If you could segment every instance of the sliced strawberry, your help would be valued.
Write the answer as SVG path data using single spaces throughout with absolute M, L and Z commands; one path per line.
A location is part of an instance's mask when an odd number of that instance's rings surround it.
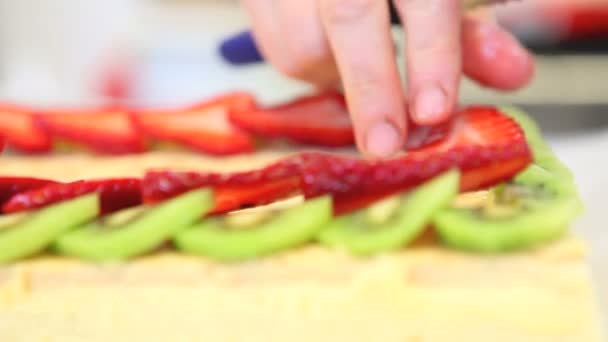
M 125 178 L 123 179 L 109 179 L 52 184 L 39 188 L 19 193 L 10 198 L 2 207 L 3 213 L 12 213 L 35 209 L 47 206 L 51 204 L 70 199 L 97 191 L 100 195 L 101 207 L 101 213 L 103 214 L 138 205 L 142 203 L 141 188 L 141 179 Z
M 18 151 L 29 153 L 40 153 L 49 152 L 52 148 L 51 140 L 49 136 L 35 125 L 33 110 L 28 108 L 5 104 L 0 105 L 0 137 L 4 137 L 6 143 Z
M 18 177 L 0 177 L 0 205 L 4 204 L 4 203 L 17 194 L 35 189 L 38 189 L 48 185 L 54 184 L 58 184 L 57 182 L 50 180 L 36 178 Z
M 453 127 L 453 121 L 449 121 L 439 124 L 431 126 L 420 126 L 411 120 L 408 124 L 408 131 L 407 140 L 405 144 L 405 151 L 412 151 L 419 150 L 423 148 L 429 148 L 437 145 L 445 141 L 449 137 Z
M 298 170 L 289 165 L 283 165 L 279 163 L 258 171 L 246 172 L 225 175 L 213 173 L 155 171 L 148 172 L 144 177 L 143 186 L 144 203 L 156 203 L 197 188 L 210 187 L 214 188 L 215 206 L 211 213 L 219 213 L 256 206 L 268 204 L 287 197 L 299 191 L 300 187 L 300 179 Z
M 268 204 L 286 198 L 299 192 L 300 185 L 300 181 L 299 177 L 293 177 L 260 184 L 253 184 L 246 186 L 233 185 L 219 186 L 215 187 L 215 197 L 216 205 L 211 213 L 220 213 L 227 212 L 239 209 L 243 209 Z
M 368 161 L 323 154 L 303 154 L 293 159 L 294 163 L 299 164 L 302 174 L 303 191 L 306 197 L 315 197 L 329 193 L 334 196 L 337 213 L 353 210 L 386 195 L 414 187 L 452 168 L 457 168 L 462 172 L 461 191 L 469 191 L 484 188 L 509 179 L 531 163 L 532 157 L 521 128 L 511 119 L 499 113 L 496 109 L 487 107 L 470 107 L 459 114 L 450 124 L 451 129 L 449 135 L 432 144 L 411 151 L 405 156 L 389 160 Z
M 352 125 L 343 96 L 336 92 L 328 92 L 317 95 L 305 97 L 292 102 L 274 107 L 256 109 L 248 111 L 243 110 L 230 112 L 230 120 L 236 125 L 252 133 L 271 138 L 277 137 L 289 139 L 296 142 L 333 147 L 354 145 L 354 137 Z
M 508 144 L 514 140 L 518 141 L 524 139 L 522 131 L 515 121 L 501 113 L 497 108 L 486 106 L 470 106 L 457 113 L 452 120 L 433 127 L 417 127 L 418 131 L 423 130 L 431 130 L 425 137 L 424 143 L 420 144 L 414 148 L 408 149 L 412 153 L 416 153 L 420 152 L 431 153 L 437 151 L 446 151 L 452 148 L 459 147 L 482 146 L 495 146 L 504 144 Z M 413 136 L 419 133 L 413 132 Z
M 232 125 L 228 119 L 228 111 L 247 111 L 255 108 L 255 101 L 253 97 L 244 93 L 232 93 L 182 110 L 172 111 L 142 112 L 133 116 L 134 121 L 140 130 L 152 138 L 176 143 L 187 146 L 197 151 L 217 155 L 224 155 L 250 152 L 254 150 L 254 138 Z
M 118 109 L 107 109 L 103 110 L 83 111 L 79 112 L 71 110 L 56 110 L 42 114 L 37 117 L 36 124 L 53 137 L 83 146 L 97 153 L 104 154 L 127 154 L 145 152 L 146 144 L 144 139 L 132 123 L 129 115 L 126 111 Z
M 412 188 L 452 168 L 457 168 L 462 172 L 461 191 L 470 191 L 484 188 L 509 179 L 527 166 L 532 159 L 525 143 L 515 143 L 511 145 L 491 147 L 474 146 L 468 147 L 459 147 L 443 152 L 438 152 L 424 156 L 414 155 L 395 159 L 372 162 L 319 154 L 306 156 L 302 166 L 302 189 L 307 199 L 330 193 L 334 196 L 336 213 L 340 213 L 360 208 L 382 197 Z
M 167 172 L 147 173 L 144 182 L 144 200 L 153 202 L 162 200 L 191 189 L 207 186 L 215 188 L 218 195 L 217 212 L 238 209 L 244 206 L 267 204 L 298 191 L 308 198 L 329 194 L 333 195 L 336 213 L 340 214 L 357 209 L 388 195 L 410 189 L 444 172 L 456 168 L 462 172 L 461 191 L 468 191 L 481 189 L 511 178 L 528 165 L 533 160 L 522 130 L 515 122 L 492 108 L 480 107 L 471 107 L 462 112 L 450 123 L 430 129 L 424 133 L 415 132 L 418 141 L 410 143 L 415 149 L 404 156 L 388 160 L 372 161 L 317 152 L 301 153 L 273 164 L 261 170 L 223 175 L 215 173 L 177 173 Z

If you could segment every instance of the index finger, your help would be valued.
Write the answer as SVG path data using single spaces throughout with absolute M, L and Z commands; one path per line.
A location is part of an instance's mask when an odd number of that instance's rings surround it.
M 454 109 L 457 101 L 459 83 L 461 76 L 462 63 L 461 58 L 461 23 L 462 7 L 461 0 L 395 0 L 396 6 L 405 23 L 406 41 L 406 58 L 408 85 L 408 94 L 411 94 L 410 100 L 410 112 L 414 120 L 420 124 L 432 124 L 446 119 Z
M 354 124 L 358 145 L 366 155 L 374 157 L 390 157 L 402 148 L 406 132 L 404 96 L 395 57 L 390 25 L 388 1 L 370 0 L 320 0 L 322 18 L 341 77 L 347 100 Z

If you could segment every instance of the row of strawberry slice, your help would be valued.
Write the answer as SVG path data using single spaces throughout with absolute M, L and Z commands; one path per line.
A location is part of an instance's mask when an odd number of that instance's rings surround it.
M 404 156 L 388 160 L 369 161 L 350 157 L 314 152 L 304 152 L 287 157 L 258 170 L 226 174 L 198 172 L 173 172 L 169 170 L 151 170 L 141 179 L 123 179 L 80 181 L 67 184 L 41 180 L 6 178 L 0 180 L 0 202 L 3 212 L 9 213 L 38 208 L 61 200 L 96 191 L 101 193 L 102 213 L 107 213 L 142 203 L 158 203 L 192 189 L 206 187 L 214 187 L 216 203 L 213 213 L 221 213 L 241 208 L 262 205 L 299 193 L 308 198 L 329 194 L 333 195 L 336 214 L 342 214 L 365 206 L 374 201 L 391 194 L 412 188 L 452 168 L 457 168 L 462 172 L 461 191 L 470 191 L 485 188 L 509 179 L 528 166 L 532 159 L 531 153 L 522 130 L 515 122 L 494 108 L 486 107 L 469 107 L 460 113 L 451 121 L 439 127 L 430 128 L 420 127 L 414 128 L 411 134 L 410 149 Z
M 139 153 L 151 148 L 151 142 L 170 142 L 203 153 L 220 155 L 254 152 L 256 138 L 286 138 L 296 142 L 327 146 L 344 146 L 354 144 L 352 127 L 342 94 L 331 92 L 318 94 L 277 106 L 265 107 L 258 104 L 252 94 L 235 92 L 184 108 L 167 110 L 137 110 L 122 108 L 100 108 L 85 110 L 64 109 L 40 110 L 11 105 L 0 105 L 0 136 L 15 150 L 27 153 L 44 153 L 52 150 L 54 141 L 61 140 L 101 154 L 120 154 Z

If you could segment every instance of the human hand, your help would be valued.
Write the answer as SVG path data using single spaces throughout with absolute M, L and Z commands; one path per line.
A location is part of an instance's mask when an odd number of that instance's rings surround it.
M 459 83 L 463 74 L 483 85 L 502 90 L 513 90 L 523 86 L 530 80 L 534 70 L 532 58 L 512 36 L 498 27 L 487 14 L 464 13 L 461 0 L 394 0 L 406 32 L 406 52 L 407 88 L 405 93 L 399 76 L 391 32 L 388 1 L 377 0 L 243 0 L 245 7 L 252 19 L 253 34 L 264 57 L 281 72 L 291 77 L 310 82 L 322 88 L 342 85 L 353 120 L 358 146 L 366 155 L 374 157 L 389 157 L 402 149 L 407 133 L 406 114 L 419 124 L 433 124 L 447 119 L 454 110 L 457 102 Z

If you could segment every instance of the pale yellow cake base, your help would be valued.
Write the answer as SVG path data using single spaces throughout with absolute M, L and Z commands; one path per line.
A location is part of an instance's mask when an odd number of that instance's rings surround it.
M 469 342 L 506 341 L 534 342 L 579 341 L 600 342 L 599 322 L 588 270 L 585 264 L 583 245 L 575 239 L 567 238 L 548 247 L 526 253 L 497 257 L 485 257 L 464 254 L 437 247 L 419 247 L 374 259 L 360 260 L 321 248 L 309 247 L 263 260 L 244 264 L 222 265 L 197 257 L 162 254 L 144 258 L 123 265 L 96 265 L 58 258 L 32 260 L 0 269 L 0 341 L 241 341 L 245 342 L 258 341 L 465 341 Z
M 319 247 L 311 246 L 254 262 L 226 265 L 195 257 L 164 253 L 137 259 L 125 264 L 105 265 L 89 264 L 70 259 L 44 257 L 0 267 L 0 341 L 88 342 L 99 341 L 266 341 L 373 341 L 426 342 L 437 341 L 496 342 L 504 341 L 535 342 L 601 342 L 599 315 L 582 242 L 571 236 L 535 250 L 500 256 L 486 256 L 456 252 L 435 244 L 407 248 L 401 252 L 369 259 L 358 259 Z M 234 170 L 260 166 L 280 155 L 272 154 L 218 160 L 168 153 L 157 153 L 128 158 L 96 158 L 80 156 L 56 158 L 5 158 L 0 168 L 0 174 L 42 176 L 65 180 L 94 177 L 139 176 L 145 168 L 172 166 L 185 169 Z

